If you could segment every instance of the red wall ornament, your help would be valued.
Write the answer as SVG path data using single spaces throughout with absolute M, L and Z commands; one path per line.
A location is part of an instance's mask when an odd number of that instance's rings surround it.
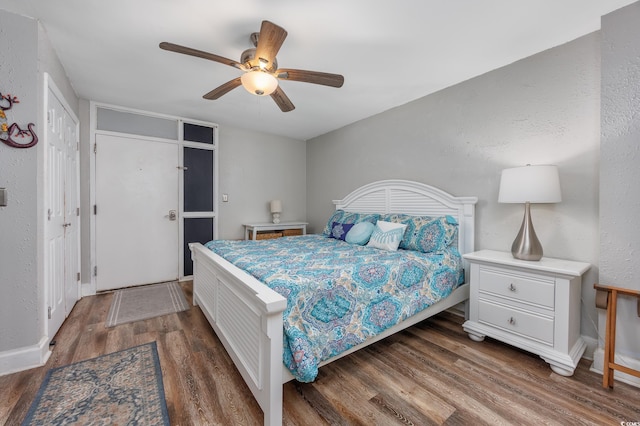
M 18 97 L 8 94 L 3 96 L 0 92 L 0 141 L 12 147 L 19 148 L 29 148 L 36 145 L 38 141 L 38 138 L 33 128 L 35 124 L 31 123 L 27 124 L 27 130 L 24 130 L 15 123 L 9 125 L 6 116 L 5 111 L 10 110 L 14 104 L 19 103 Z

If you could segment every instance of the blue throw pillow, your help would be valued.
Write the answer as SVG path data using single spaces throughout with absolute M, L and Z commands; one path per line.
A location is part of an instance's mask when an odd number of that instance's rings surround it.
M 337 222 L 333 222 L 331 230 L 329 237 L 341 240 L 345 240 L 347 234 L 352 228 L 355 224 L 346 224 Z
M 346 242 L 354 244 L 363 245 L 367 244 L 375 227 L 374 223 L 366 222 L 361 222 L 354 225 L 347 233 L 345 239 Z
M 354 224 L 365 221 L 370 222 L 375 225 L 380 215 L 376 213 L 367 213 L 347 212 L 343 210 L 339 209 L 334 212 L 331 217 L 326 224 L 323 233 L 325 236 L 329 236 L 331 232 L 334 222 L 350 224 Z

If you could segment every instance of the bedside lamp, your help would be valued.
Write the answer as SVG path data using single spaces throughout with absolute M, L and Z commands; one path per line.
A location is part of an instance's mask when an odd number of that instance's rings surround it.
M 282 205 L 281 200 L 272 200 L 270 203 L 270 210 L 273 216 L 273 223 L 276 224 L 280 223 L 280 214 L 282 211 Z
M 561 201 L 561 194 L 559 178 L 557 167 L 552 165 L 529 165 L 522 167 L 510 168 L 502 171 L 500 183 L 498 203 L 525 203 L 525 211 L 523 221 L 519 232 L 512 245 L 511 252 L 514 258 L 531 261 L 537 261 L 541 259 L 543 254 L 543 249 L 535 233 L 530 216 L 530 203 L 556 203 Z

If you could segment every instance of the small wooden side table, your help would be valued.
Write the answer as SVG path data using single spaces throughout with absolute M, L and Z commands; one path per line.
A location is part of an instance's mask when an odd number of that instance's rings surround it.
M 597 291 L 596 302 L 596 308 L 607 309 L 605 343 L 603 373 L 603 388 L 613 388 L 614 380 L 614 370 L 618 370 L 627 374 L 640 378 L 640 371 L 615 363 L 615 345 L 616 329 L 617 307 L 617 298 L 618 294 L 635 297 L 638 299 L 637 312 L 640 318 L 640 292 L 635 290 L 602 285 L 594 283 L 594 287 Z
M 275 233 L 280 232 L 281 235 L 270 237 L 272 238 L 276 238 L 280 236 L 285 236 L 287 230 L 299 230 L 302 235 L 306 235 L 306 230 L 307 222 L 282 222 L 277 224 L 271 223 L 252 223 L 242 224 L 245 228 L 245 240 L 256 240 L 257 238 L 258 232 L 271 231 Z

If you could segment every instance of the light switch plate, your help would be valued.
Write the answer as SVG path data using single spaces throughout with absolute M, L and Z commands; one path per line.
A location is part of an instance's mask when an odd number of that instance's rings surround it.
M 0 188 L 0 207 L 8 206 L 7 205 L 7 192 L 6 188 Z

